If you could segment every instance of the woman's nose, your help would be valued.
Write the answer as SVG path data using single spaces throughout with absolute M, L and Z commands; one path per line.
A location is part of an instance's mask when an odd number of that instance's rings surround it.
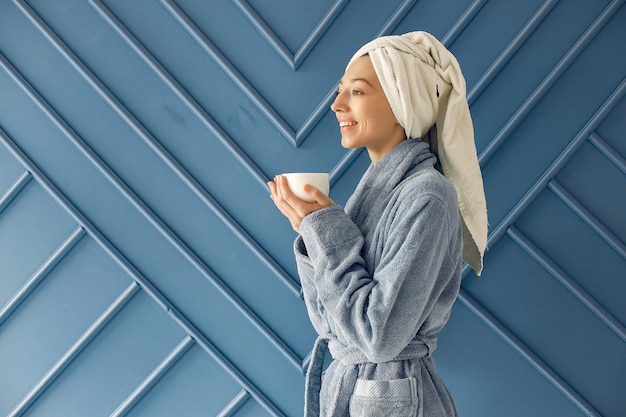
M 336 113 L 337 112 L 343 110 L 345 106 L 344 106 L 341 93 L 337 93 L 337 94 L 334 101 L 333 102 L 330 107 L 332 111 Z

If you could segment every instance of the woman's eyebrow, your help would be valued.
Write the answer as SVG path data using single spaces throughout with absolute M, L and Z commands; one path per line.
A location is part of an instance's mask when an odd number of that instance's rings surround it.
M 363 78 L 356 78 L 348 80 L 349 85 L 350 84 L 360 81 L 364 82 L 370 86 L 373 87 L 373 86 L 367 79 Z M 341 85 L 343 84 L 343 80 L 340 80 L 339 85 Z

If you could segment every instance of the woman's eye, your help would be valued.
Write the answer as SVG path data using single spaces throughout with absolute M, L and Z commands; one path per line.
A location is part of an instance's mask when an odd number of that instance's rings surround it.
M 358 90 L 352 90 L 352 95 L 359 95 L 363 94 L 362 91 Z

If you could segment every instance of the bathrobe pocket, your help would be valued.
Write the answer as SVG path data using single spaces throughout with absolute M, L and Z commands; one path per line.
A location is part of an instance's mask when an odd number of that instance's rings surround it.
M 406 379 L 386 380 L 368 380 L 358 379 L 356 383 L 354 391 L 350 400 L 350 417 L 370 417 L 413 417 L 417 415 L 418 406 L 417 385 L 417 380 L 414 378 L 404 378 Z

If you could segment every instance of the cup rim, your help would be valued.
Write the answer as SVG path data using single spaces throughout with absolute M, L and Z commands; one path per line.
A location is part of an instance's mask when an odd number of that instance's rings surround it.
M 329 175 L 329 173 L 323 172 L 289 172 L 280 174 L 281 175 Z

